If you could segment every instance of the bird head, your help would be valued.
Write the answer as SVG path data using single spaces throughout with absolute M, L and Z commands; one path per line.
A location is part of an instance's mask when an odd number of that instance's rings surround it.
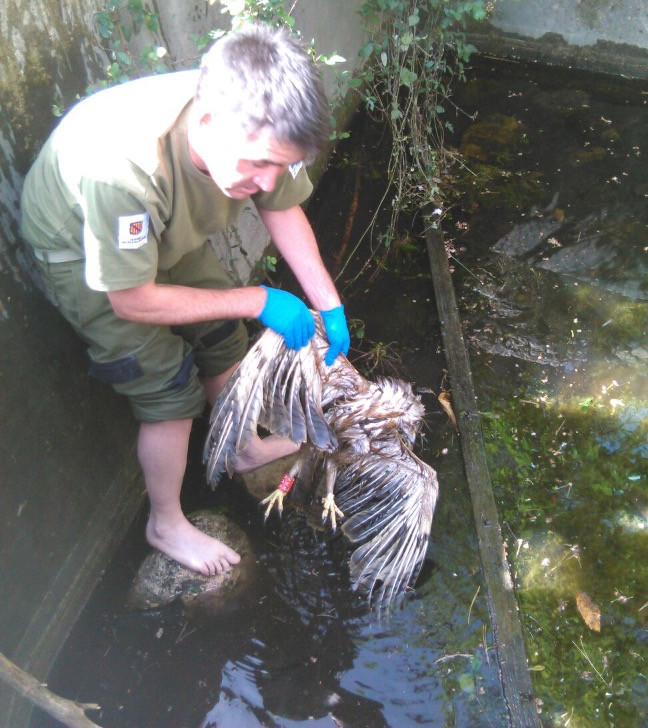
M 391 420 L 402 436 L 410 446 L 413 445 L 420 427 L 425 411 L 419 396 L 414 393 L 410 384 L 398 379 L 382 378 L 377 381 L 375 386 L 381 391 L 380 401 L 384 408 L 386 419 Z

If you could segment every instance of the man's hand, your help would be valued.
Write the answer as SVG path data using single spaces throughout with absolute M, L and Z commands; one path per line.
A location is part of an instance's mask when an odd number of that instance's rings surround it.
M 265 286 L 259 286 L 267 291 L 267 299 L 264 307 L 258 317 L 262 323 L 283 336 L 287 347 L 293 349 L 298 350 L 308 343 L 315 333 L 315 326 L 312 314 L 305 304 L 298 298 L 289 292 Z
M 326 311 L 320 311 L 330 346 L 325 357 L 325 364 L 330 367 L 336 358 L 340 353 L 347 354 L 350 346 L 350 337 L 343 306 L 341 305 Z

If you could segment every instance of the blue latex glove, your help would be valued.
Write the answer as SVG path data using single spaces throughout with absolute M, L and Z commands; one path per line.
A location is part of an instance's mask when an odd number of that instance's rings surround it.
M 320 311 L 330 346 L 325 357 L 325 365 L 331 366 L 339 353 L 347 354 L 350 346 L 350 336 L 344 312 L 344 307 L 341 305 L 327 311 Z
M 283 336 L 287 347 L 291 349 L 298 350 L 308 343 L 315 333 L 315 325 L 313 317 L 307 306 L 298 298 L 289 292 L 261 285 L 267 291 L 267 299 L 264 307 L 258 318 L 265 325 Z

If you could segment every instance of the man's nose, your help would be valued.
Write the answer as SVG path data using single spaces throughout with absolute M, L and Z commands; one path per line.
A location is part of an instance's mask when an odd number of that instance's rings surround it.
M 258 172 L 255 176 L 253 182 L 265 192 L 270 192 L 275 188 L 278 178 L 283 170 L 282 168 L 274 165 L 272 165 Z

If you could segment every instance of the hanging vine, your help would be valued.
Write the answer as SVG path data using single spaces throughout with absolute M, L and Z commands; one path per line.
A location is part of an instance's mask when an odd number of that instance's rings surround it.
M 364 274 L 373 262 L 384 260 L 397 239 L 400 215 L 425 211 L 425 226 L 438 226 L 443 216 L 444 207 L 441 180 L 451 154 L 444 145 L 444 132 L 453 130 L 445 112 L 451 104 L 451 90 L 454 82 L 465 79 L 466 65 L 475 48 L 466 42 L 464 32 L 467 21 L 482 21 L 492 9 L 492 2 L 456 0 L 365 0 L 361 10 L 368 39 L 359 54 L 366 60 L 362 70 L 349 84 L 361 93 L 368 111 L 390 129 L 391 145 L 387 171 L 387 184 L 380 204 L 369 225 L 349 255 L 341 273 L 365 239 L 370 239 L 370 255 L 353 280 Z M 373 235 L 379 211 L 388 209 L 388 222 L 378 235 Z

